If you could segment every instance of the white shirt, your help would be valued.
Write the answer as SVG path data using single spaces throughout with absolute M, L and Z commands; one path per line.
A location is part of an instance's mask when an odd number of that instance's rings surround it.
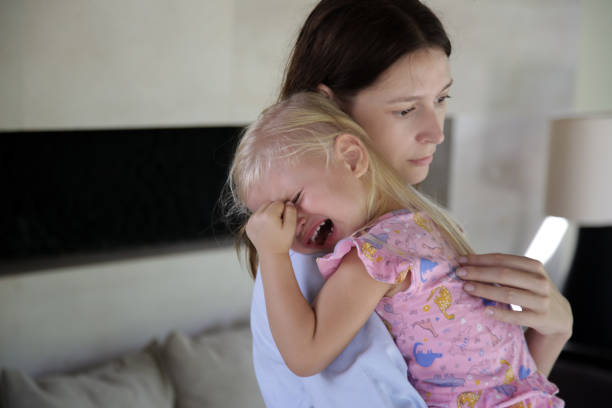
M 366 323 L 347 347 L 323 372 L 309 377 L 299 377 L 293 374 L 285 364 L 273 339 L 268 322 L 262 281 L 259 272 L 254 285 L 251 309 L 251 327 L 253 338 L 253 357 L 255 372 L 263 398 L 268 408 L 309 407 L 323 408 L 362 407 L 396 408 L 401 407 L 426 408 L 425 403 L 407 379 L 407 365 L 381 320 L 376 314 L 372 314 Z M 306 299 L 311 302 L 325 282 L 317 269 L 314 256 L 291 252 L 291 259 L 298 284 Z

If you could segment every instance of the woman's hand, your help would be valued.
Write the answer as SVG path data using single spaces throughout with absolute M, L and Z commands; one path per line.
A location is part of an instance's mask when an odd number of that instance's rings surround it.
M 260 256 L 271 254 L 279 254 L 286 255 L 291 247 L 295 238 L 296 224 L 296 210 L 294 206 L 291 202 L 285 203 L 278 201 L 264 205 L 251 215 L 246 226 L 246 232 L 249 238 L 257 250 Z
M 463 288 L 470 294 L 494 301 L 521 306 L 522 312 L 499 307 L 490 307 L 486 310 L 498 320 L 527 327 L 526 336 L 530 351 L 540 371 L 547 376 L 564 345 L 571 338 L 573 318 L 570 304 L 554 285 L 540 262 L 526 257 L 504 254 L 488 254 L 478 255 L 472 254 L 458 259 L 461 267 L 457 271 L 458 276 L 467 281 Z

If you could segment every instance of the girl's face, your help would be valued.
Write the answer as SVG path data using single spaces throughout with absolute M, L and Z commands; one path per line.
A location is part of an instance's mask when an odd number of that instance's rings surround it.
M 297 227 L 292 249 L 297 252 L 304 253 L 330 252 L 339 240 L 350 235 L 366 223 L 367 215 L 365 206 L 367 193 L 362 181 L 346 165 L 334 160 L 326 167 L 324 158 L 300 159 L 295 163 L 275 163 L 260 182 L 249 188 L 245 202 L 250 211 L 254 212 L 262 206 L 275 201 L 293 201 L 297 210 Z
M 347 111 L 366 131 L 374 141 L 375 148 L 409 184 L 419 183 L 426 178 L 437 145 L 444 141 L 443 126 L 449 89 L 452 83 L 448 58 L 442 50 L 437 48 L 428 48 L 405 55 L 384 71 L 374 84 L 362 90 L 352 99 Z

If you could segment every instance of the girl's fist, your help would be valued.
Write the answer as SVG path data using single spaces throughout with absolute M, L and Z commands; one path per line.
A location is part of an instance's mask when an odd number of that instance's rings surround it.
M 264 205 L 251 215 L 246 226 L 246 233 L 260 255 L 269 254 L 287 254 L 293 243 L 295 237 L 296 227 L 296 207 L 290 202 L 285 202 L 276 201 Z

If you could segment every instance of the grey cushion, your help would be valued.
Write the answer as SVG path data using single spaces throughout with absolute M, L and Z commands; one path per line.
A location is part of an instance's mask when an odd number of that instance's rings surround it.
M 177 396 L 177 408 L 216 407 L 223 408 L 264 407 L 252 366 L 251 333 L 248 325 L 210 332 L 191 338 L 175 331 L 169 335 L 162 350 L 163 361 L 167 371 L 174 383 Z
M 72 375 L 55 375 L 34 379 L 20 371 L 8 369 L 2 371 L 0 379 L 0 408 L 96 408 L 100 407 L 127 408 L 173 408 L 174 393 L 169 380 L 161 371 L 155 357 L 155 344 L 141 352 L 121 358 L 94 369 Z

